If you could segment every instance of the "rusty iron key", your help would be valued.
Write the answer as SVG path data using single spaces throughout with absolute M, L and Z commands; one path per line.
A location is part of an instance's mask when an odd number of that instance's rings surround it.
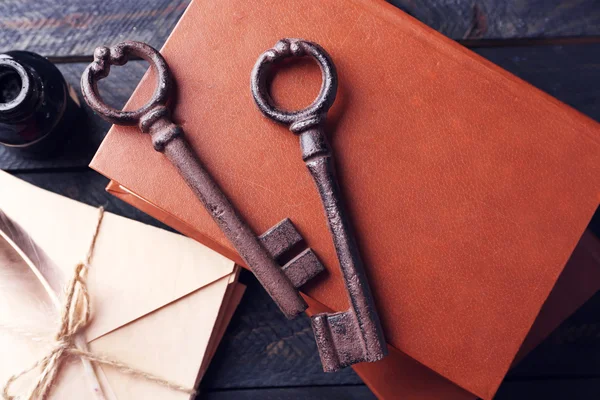
M 84 98 L 90 107 L 102 117 L 113 124 L 128 125 L 138 125 L 142 132 L 150 134 L 155 150 L 163 153 L 170 160 L 210 214 L 230 242 L 286 316 L 292 318 L 305 310 L 307 305 L 296 289 L 323 270 L 322 265 L 310 248 L 306 248 L 281 267 L 277 261 L 283 254 L 287 258 L 305 242 L 289 219 L 285 219 L 261 236 L 257 238 L 216 183 L 202 165 L 186 141 L 182 128 L 171 121 L 166 107 L 172 85 L 172 78 L 166 62 L 159 52 L 145 43 L 137 42 L 124 42 L 111 47 L 98 47 L 94 53 L 94 61 L 87 67 L 82 76 L 81 85 Z M 109 75 L 111 65 L 124 65 L 132 55 L 147 60 L 156 73 L 158 82 L 153 95 L 147 104 L 135 111 L 119 111 L 105 104 L 98 92 L 97 82 Z
M 323 127 L 327 112 L 335 100 L 338 82 L 334 63 L 326 51 L 317 44 L 299 39 L 283 39 L 260 56 L 254 67 L 251 77 L 251 89 L 255 102 L 262 113 L 270 119 L 288 126 L 293 133 L 299 135 L 302 157 L 315 182 L 322 201 L 345 284 L 349 297 L 350 309 L 343 312 L 317 314 L 312 317 L 312 324 L 323 366 L 325 371 L 333 371 L 360 362 L 371 362 L 379 360 L 388 353 L 381 326 L 356 243 L 348 220 L 342 206 L 341 192 L 334 174 L 332 155 Z M 319 64 L 322 74 L 322 83 L 320 92 L 314 102 L 305 109 L 292 112 L 278 109 L 269 93 L 268 84 L 272 66 L 286 58 L 312 56 Z

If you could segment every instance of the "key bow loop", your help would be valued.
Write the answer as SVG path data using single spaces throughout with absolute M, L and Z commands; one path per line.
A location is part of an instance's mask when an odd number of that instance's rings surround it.
M 94 61 L 87 67 L 82 76 L 81 83 L 82 93 L 85 100 L 94 111 L 113 124 L 128 125 L 137 125 L 144 115 L 158 106 L 166 106 L 172 86 L 172 79 L 166 61 L 158 51 L 145 43 L 133 41 L 126 41 L 111 47 L 102 46 L 97 48 L 94 53 Z M 112 65 L 122 66 L 126 64 L 132 56 L 142 58 L 150 64 L 150 68 L 156 72 L 157 84 L 153 94 L 149 101 L 139 109 L 132 111 L 120 111 L 106 104 L 100 95 L 98 89 L 98 82 L 108 76 Z
M 326 113 L 335 101 L 338 83 L 336 68 L 331 58 L 325 50 L 318 44 L 300 39 L 282 39 L 272 48 L 261 54 L 252 71 L 251 78 L 251 89 L 254 100 L 262 113 L 269 118 L 288 126 L 293 133 L 298 134 L 320 125 L 325 119 Z M 269 92 L 268 81 L 272 66 L 286 58 L 310 56 L 316 60 L 320 67 L 322 75 L 322 83 L 320 91 L 314 102 L 304 109 L 294 111 L 282 110 L 276 106 Z

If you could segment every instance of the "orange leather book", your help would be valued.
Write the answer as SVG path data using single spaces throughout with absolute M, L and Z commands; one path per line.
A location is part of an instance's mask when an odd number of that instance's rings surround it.
M 392 356 L 376 364 L 356 368 L 381 398 L 396 394 L 411 398 L 491 398 L 514 360 L 598 204 L 600 181 L 600 130 L 598 124 L 422 24 L 381 0 L 267 0 L 252 3 L 244 0 L 200 1 L 193 1 L 162 50 L 179 87 L 173 117 L 181 125 L 198 156 L 256 233 L 263 232 L 285 217 L 290 218 L 325 265 L 328 273 L 302 287 L 313 305 L 344 311 L 346 296 L 318 194 L 300 156 L 298 139 L 285 128 L 264 118 L 251 99 L 249 77 L 257 56 L 284 37 L 299 37 L 319 43 L 331 54 L 339 74 L 338 96 L 327 121 L 338 174 Z M 113 191 L 179 230 L 241 264 L 241 260 L 176 171 L 135 127 L 113 127 L 90 166 L 113 180 Z M 307 62 L 280 69 L 271 88 L 277 102 L 292 109 L 309 103 L 318 90 L 321 77 L 317 66 Z M 126 108 L 140 107 L 154 89 L 155 77 L 147 73 Z M 588 297 L 599 287 L 590 287 L 584 295 Z M 536 342 L 554 322 L 541 329 Z M 570 313 L 578 304 L 569 302 Z

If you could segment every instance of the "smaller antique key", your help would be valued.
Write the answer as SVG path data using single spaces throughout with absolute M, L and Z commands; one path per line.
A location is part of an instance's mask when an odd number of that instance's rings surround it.
M 351 227 L 342 207 L 341 193 L 335 176 L 331 151 L 323 127 L 327 112 L 335 100 L 337 89 L 337 74 L 334 64 L 327 52 L 317 44 L 299 39 L 283 39 L 260 56 L 253 69 L 251 79 L 251 89 L 254 99 L 260 110 L 265 116 L 289 127 L 294 134 L 299 135 L 302 157 L 314 180 L 321 198 L 349 297 L 350 307 L 349 311 L 313 315 L 312 324 L 323 366 L 325 371 L 334 371 L 349 365 L 366 361 L 371 362 L 379 360 L 387 354 L 387 347 L 356 243 L 351 231 Z M 320 92 L 314 102 L 306 108 L 298 111 L 290 112 L 277 108 L 269 93 L 268 80 L 272 65 L 286 58 L 312 56 L 320 66 L 323 80 Z
M 308 306 L 296 289 L 325 269 L 310 248 L 306 248 L 281 267 L 277 260 L 282 256 L 289 258 L 296 249 L 304 242 L 301 236 L 289 219 L 284 220 L 259 237 L 256 237 L 220 188 L 200 162 L 186 140 L 182 128 L 171 121 L 166 107 L 172 84 L 171 76 L 166 62 L 158 51 L 146 44 L 139 42 L 124 42 L 111 47 L 98 47 L 94 53 L 94 60 L 83 73 L 81 83 L 83 97 L 91 108 L 110 123 L 124 125 L 138 125 L 141 131 L 150 134 L 155 150 L 164 153 L 199 199 L 230 242 L 287 318 L 292 318 L 305 310 Z M 109 75 L 111 65 L 124 65 L 132 55 L 147 60 L 157 75 L 158 83 L 153 95 L 147 104 L 135 111 L 118 111 L 105 104 L 98 93 L 97 82 Z

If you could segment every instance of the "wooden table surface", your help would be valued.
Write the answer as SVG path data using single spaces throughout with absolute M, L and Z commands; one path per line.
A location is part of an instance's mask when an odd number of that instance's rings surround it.
M 600 0 L 392 0 L 394 4 L 429 25 L 488 59 L 596 120 L 600 120 Z M 201 399 L 278 399 L 331 398 L 366 399 L 374 397 L 350 368 L 330 375 L 322 372 L 309 321 L 305 316 L 288 322 L 249 273 L 242 276 L 248 290 L 225 335 L 212 364 L 201 385 Z M 113 44 L 124 39 L 141 40 L 160 48 L 190 0 L 1 0 L 0 5 L 0 52 L 16 49 L 38 52 L 56 62 L 70 84 L 79 89 L 79 78 L 95 47 L 101 44 Z M 595 296 L 509 374 L 497 395 L 497 399 L 600 399 L 600 294 Z M 109 126 L 86 109 L 85 118 L 72 134 L 74 138 L 60 158 L 42 161 L 26 161 L 0 147 L 0 168 L 41 187 L 95 206 L 104 205 L 108 211 L 158 226 L 163 225 L 104 192 L 107 180 L 86 167 Z M 106 96 L 113 105 L 123 105 L 145 71 L 144 63 L 137 61 L 115 70 L 106 84 Z M 600 224 L 592 220 L 592 228 L 599 233 Z

